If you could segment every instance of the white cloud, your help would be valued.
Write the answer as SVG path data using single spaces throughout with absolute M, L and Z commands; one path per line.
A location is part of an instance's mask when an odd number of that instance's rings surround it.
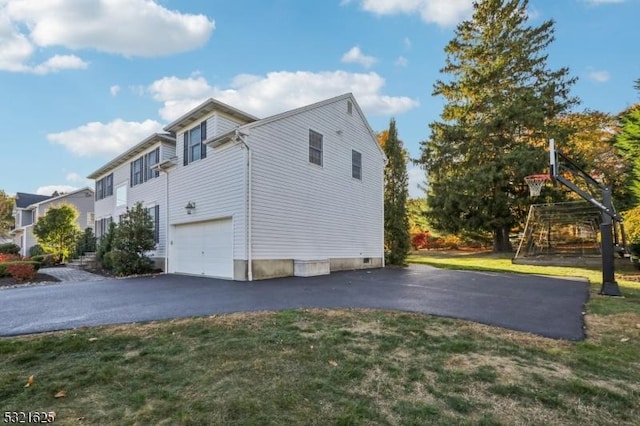
M 593 81 L 595 82 L 602 83 L 606 82 L 610 79 L 610 75 L 608 71 L 604 70 L 593 70 L 588 73 L 588 78 Z
M 408 65 L 408 61 L 405 57 L 401 56 L 399 56 L 394 63 L 395 63 L 396 66 L 405 67 L 409 66 Z
M 412 98 L 401 96 L 396 97 L 380 94 L 386 81 L 375 72 L 365 73 L 351 73 L 343 71 L 311 72 L 300 71 L 296 72 L 281 71 L 269 73 L 265 76 L 242 74 L 235 77 L 228 88 L 212 87 L 203 76 L 194 76 L 183 79 L 174 76 L 163 78 L 152 83 L 148 88 L 154 99 L 163 103 L 160 113 L 162 118 L 169 121 L 174 120 L 202 102 L 207 98 L 211 97 L 260 117 L 264 117 L 349 92 L 353 93 L 361 106 L 367 114 L 380 115 L 389 115 L 402 113 L 418 106 L 419 102 Z
M 410 38 L 406 37 L 404 39 L 404 44 L 407 49 L 410 49 L 412 46 L 412 42 Z
M 52 72 L 56 72 L 67 69 L 85 69 L 88 67 L 88 63 L 74 55 L 56 55 L 46 61 L 32 68 L 32 71 L 37 74 L 47 74 Z
M 347 52 L 342 56 L 341 61 L 344 63 L 357 63 L 361 65 L 366 68 L 369 68 L 378 61 L 376 58 L 372 56 L 365 55 L 358 46 L 354 46 Z
M 121 153 L 155 132 L 161 131 L 163 125 L 153 120 L 146 120 L 142 122 L 128 122 L 121 119 L 117 119 L 106 124 L 99 122 L 91 122 L 74 129 L 58 133 L 52 133 L 46 136 L 49 141 L 63 146 L 72 153 L 79 156 L 102 156 L 111 157 Z
M 111 95 L 113 96 L 117 96 L 120 91 L 121 91 L 121 87 L 118 85 L 112 85 L 109 90 Z
M 30 38 L 35 45 L 42 47 L 61 46 L 72 49 L 95 49 L 99 51 L 130 56 L 152 57 L 191 50 L 202 46 L 207 42 L 215 26 L 214 21 L 203 15 L 185 14 L 164 8 L 153 0 L 105 0 L 101 1 L 73 0 L 5 0 L 8 17 L 13 21 L 19 23 L 28 28 Z
M 56 190 L 59 194 L 64 193 L 68 193 L 76 190 L 80 188 L 72 186 L 66 185 L 49 185 L 47 186 L 42 186 L 36 189 L 36 194 L 41 195 L 45 195 L 49 196 L 53 194 Z
M 410 14 L 418 14 L 425 23 L 434 23 L 440 26 L 447 27 L 455 25 L 470 16 L 473 9 L 473 0 L 359 0 L 363 10 L 379 15 Z

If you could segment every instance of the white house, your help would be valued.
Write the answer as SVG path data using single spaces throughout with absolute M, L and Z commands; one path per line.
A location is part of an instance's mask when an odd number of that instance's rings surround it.
M 164 128 L 170 135 L 153 135 L 89 176 L 96 180 L 96 215 L 98 236 L 103 228 L 99 221 L 118 217 L 118 188 L 127 188 L 125 207 L 140 200 L 150 207 L 155 206 L 159 241 L 156 259 L 164 262 L 167 272 L 212 276 L 238 280 L 251 280 L 294 275 L 308 276 L 342 270 L 384 266 L 383 220 L 384 154 L 353 95 L 347 94 L 260 120 L 211 98 Z M 155 149 L 159 149 L 158 161 L 144 160 Z M 145 181 L 138 173 L 140 167 L 149 178 Z
M 63 204 L 69 204 L 75 206 L 78 211 L 79 215 L 76 222 L 81 229 L 93 228 L 94 224 L 94 213 L 93 190 L 87 187 L 70 192 L 55 196 L 49 196 L 17 192 L 13 214 L 15 219 L 15 225 L 10 235 L 12 236 L 13 242 L 21 247 L 20 255 L 27 256 L 30 248 L 38 243 L 32 231 L 34 226 L 38 219 L 44 216 L 49 208 L 53 207 L 57 207 Z

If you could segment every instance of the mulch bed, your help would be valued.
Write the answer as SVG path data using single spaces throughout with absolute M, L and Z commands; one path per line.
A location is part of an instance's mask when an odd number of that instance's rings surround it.
M 59 282 L 60 280 L 54 277 L 47 274 L 41 273 L 37 273 L 34 279 L 30 280 L 27 282 L 21 282 L 11 277 L 6 277 L 0 278 L 0 288 L 7 287 L 15 287 L 31 285 L 40 283 L 44 283 Z

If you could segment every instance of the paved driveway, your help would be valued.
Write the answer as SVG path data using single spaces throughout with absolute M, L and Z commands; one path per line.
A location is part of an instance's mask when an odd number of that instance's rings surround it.
M 5 336 L 109 324 L 136 322 L 244 311 L 276 310 L 296 308 L 374 308 L 418 312 L 441 316 L 461 318 L 520 331 L 526 331 L 553 338 L 576 340 L 584 339 L 583 312 L 588 295 L 587 280 L 571 280 L 537 276 L 442 270 L 420 264 L 401 269 L 384 269 L 341 272 L 319 277 L 301 278 L 296 277 L 253 282 L 237 282 L 190 276 L 169 275 L 41 286 L 0 290 L 0 334 Z

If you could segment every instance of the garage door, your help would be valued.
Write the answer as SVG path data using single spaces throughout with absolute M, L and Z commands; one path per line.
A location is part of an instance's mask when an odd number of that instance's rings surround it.
M 174 226 L 172 239 L 173 243 L 170 250 L 170 263 L 172 272 L 179 273 L 202 275 L 227 278 L 233 278 L 233 235 L 231 219 L 220 220 Z

